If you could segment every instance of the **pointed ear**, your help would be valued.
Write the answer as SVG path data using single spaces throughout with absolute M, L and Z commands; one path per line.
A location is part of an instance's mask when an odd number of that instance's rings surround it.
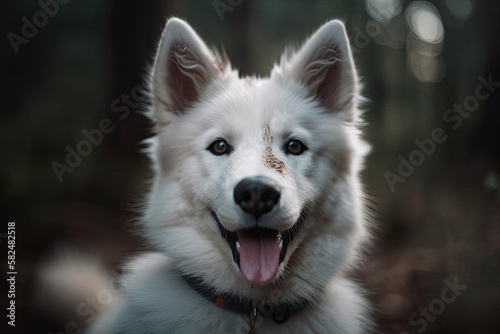
M 310 95 L 318 100 L 331 112 L 345 112 L 345 121 L 353 120 L 353 108 L 358 89 L 357 77 L 347 35 L 343 23 L 337 20 L 333 20 L 324 24 L 308 39 L 302 47 L 290 60 L 282 70 L 287 78 L 291 77 L 295 80 L 300 82 L 306 86 Z
M 208 48 L 202 40 L 186 22 L 177 18 L 170 18 L 166 25 L 156 59 L 153 74 L 153 87 L 154 105 L 156 116 L 161 126 L 168 123 L 173 115 L 182 113 L 198 100 L 205 89 L 214 79 L 221 75 L 221 61 Z

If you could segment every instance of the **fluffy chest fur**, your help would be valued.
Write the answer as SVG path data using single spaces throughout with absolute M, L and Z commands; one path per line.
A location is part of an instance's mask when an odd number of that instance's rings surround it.
M 197 294 L 180 276 L 168 259 L 161 254 L 149 254 L 135 260 L 129 264 L 130 275 L 125 279 L 125 290 L 127 294 L 94 329 L 92 333 L 170 333 L 174 334 L 195 333 L 249 333 L 250 329 L 249 315 L 238 313 L 218 307 Z M 280 334 L 297 333 L 325 334 L 338 333 L 366 333 L 367 308 L 361 297 L 357 297 L 359 291 L 353 284 L 344 279 L 337 279 L 325 287 L 323 297 L 314 305 L 292 316 L 282 324 L 276 324 L 273 319 L 259 314 L 255 322 L 254 331 L 259 334 L 274 333 Z

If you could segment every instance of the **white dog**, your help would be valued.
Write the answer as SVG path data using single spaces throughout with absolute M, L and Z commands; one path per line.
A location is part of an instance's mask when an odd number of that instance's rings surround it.
M 151 141 L 149 152 L 154 164 L 155 176 L 143 218 L 145 236 L 161 252 L 143 256 L 131 262 L 123 284 L 123 294 L 116 306 L 103 315 L 90 331 L 97 334 L 158 333 L 336 333 L 340 334 L 365 333 L 370 329 L 369 308 L 357 286 L 344 275 L 359 257 L 360 246 L 367 240 L 365 204 L 358 174 L 369 147 L 360 139 L 359 102 L 359 84 L 344 26 L 339 20 L 328 21 L 313 34 L 296 53 L 287 52 L 268 78 L 240 77 L 225 59 L 212 52 L 186 22 L 172 17 L 166 25 L 152 75 L 153 115 L 157 125 L 157 134 Z

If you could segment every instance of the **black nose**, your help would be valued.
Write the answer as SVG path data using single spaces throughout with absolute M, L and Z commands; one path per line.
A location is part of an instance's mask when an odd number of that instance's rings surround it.
M 244 211 L 251 214 L 256 218 L 272 210 L 272 209 L 280 199 L 280 191 L 270 179 L 258 176 L 256 177 L 252 177 L 246 178 L 239 182 L 234 190 L 234 200 Z

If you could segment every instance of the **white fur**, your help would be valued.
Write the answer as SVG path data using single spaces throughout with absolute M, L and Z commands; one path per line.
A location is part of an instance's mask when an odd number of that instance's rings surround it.
M 221 59 L 210 51 L 190 26 L 182 20 L 172 18 L 167 23 L 153 73 L 153 117 L 157 120 L 158 133 L 151 141 L 150 153 L 156 173 L 143 220 L 145 236 L 160 250 L 160 254 L 146 255 L 130 264 L 120 305 L 104 317 L 93 329 L 93 333 L 248 333 L 248 316 L 217 307 L 206 300 L 185 283 L 178 273 L 200 276 L 218 291 L 235 293 L 244 297 L 279 302 L 293 302 L 300 298 L 310 300 L 312 305 L 293 315 L 283 325 L 261 317 L 255 327 L 256 333 L 366 333 L 369 326 L 369 309 L 357 286 L 344 277 L 345 271 L 358 259 L 360 246 L 367 240 L 365 212 L 362 190 L 358 176 L 367 147 L 360 138 L 358 119 L 359 84 L 343 23 L 335 20 L 325 23 L 296 53 L 286 57 L 274 68 L 269 78 L 242 78 Z M 209 210 L 214 210 L 225 228 L 232 231 L 249 227 L 252 223 L 233 201 L 233 189 L 244 177 L 264 175 L 280 185 L 281 195 L 278 205 L 258 222 L 261 226 L 282 231 L 292 227 L 303 209 L 307 215 L 304 227 L 290 245 L 276 279 L 268 285 L 253 288 L 243 277 L 233 260 L 228 243 L 222 238 Z M 214 156 L 205 149 L 217 138 L 223 138 L 235 148 L 229 156 Z M 298 157 L 285 154 L 282 147 L 292 137 L 301 139 L 309 149 Z M 262 158 L 268 146 L 285 167 L 281 173 L 267 165 Z

